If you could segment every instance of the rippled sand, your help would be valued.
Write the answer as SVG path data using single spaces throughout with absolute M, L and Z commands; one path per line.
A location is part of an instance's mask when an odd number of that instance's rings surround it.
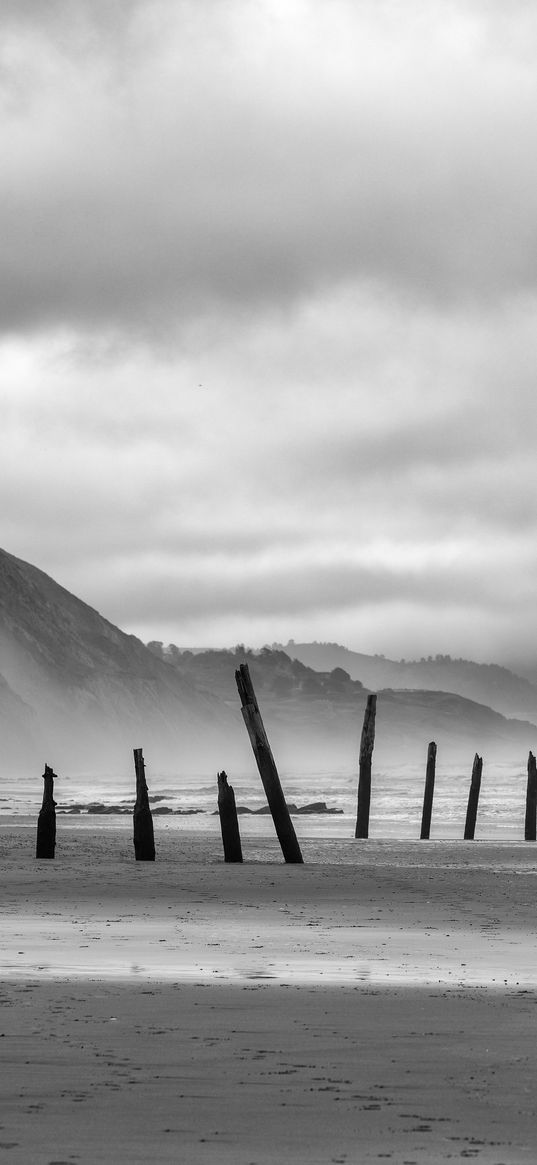
M 491 1165 L 537 1160 L 536 1090 L 537 944 L 535 937 L 537 847 L 522 844 L 305 840 L 303 868 L 283 865 L 275 839 L 245 838 L 245 864 L 224 866 L 218 837 L 156 826 L 157 863 L 135 863 L 129 831 L 87 822 L 84 828 L 60 824 L 56 861 L 34 861 L 35 829 L 6 823 L 0 831 L 0 874 L 2 881 L 1 1150 L 9 1162 L 206 1162 L 266 1165 L 270 1162 L 436 1162 L 470 1158 Z

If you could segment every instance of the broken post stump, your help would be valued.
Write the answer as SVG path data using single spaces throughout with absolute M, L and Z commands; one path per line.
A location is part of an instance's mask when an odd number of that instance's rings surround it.
M 530 750 L 527 765 L 527 783 L 526 800 L 525 823 L 525 832 L 524 836 L 526 841 L 535 841 L 537 838 L 536 827 L 537 829 L 537 763 L 535 757 Z
M 145 767 L 142 749 L 133 749 L 136 777 L 136 802 L 134 807 L 133 818 L 135 860 L 140 861 L 155 861 L 155 854 L 154 833 L 152 816 L 149 804 L 147 783 L 145 776 Z
M 55 775 L 51 767 L 45 764 L 45 771 L 43 775 L 44 787 L 42 806 L 38 816 L 36 850 L 36 858 L 51 859 L 55 858 L 56 824 L 55 802 L 53 795 Z
M 473 840 L 475 835 L 475 830 L 480 791 L 483 761 L 481 757 L 476 753 L 474 758 L 468 802 L 464 834 L 464 840 Z
M 242 707 L 242 713 L 252 747 L 284 858 L 287 863 L 302 863 L 303 859 L 292 821 L 285 800 L 278 773 L 261 716 L 247 664 L 241 664 L 235 676 Z
M 435 779 L 435 774 L 437 747 L 435 742 L 430 742 L 428 746 L 426 773 L 420 839 L 428 840 L 430 835 Z
M 225 862 L 243 862 L 242 852 L 238 818 L 233 787 L 228 784 L 227 774 L 223 771 L 217 774 L 218 792 L 218 807 L 224 852 Z
M 368 838 L 371 790 L 371 779 L 372 757 L 375 735 L 376 701 L 378 697 L 374 694 L 367 696 L 367 701 L 361 737 L 359 764 L 358 800 L 355 838 Z

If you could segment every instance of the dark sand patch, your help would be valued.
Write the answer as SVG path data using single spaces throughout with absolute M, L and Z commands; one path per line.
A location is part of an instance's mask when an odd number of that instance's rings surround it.
M 266 1165 L 277 1162 L 437 1162 L 473 1159 L 487 1165 L 534 1162 L 537 1154 L 534 1077 L 536 996 L 447 990 L 287 987 L 258 983 L 249 985 L 108 983 L 10 983 L 2 989 L 2 1130 L 6 1159 L 19 1165 L 63 1160 L 90 1165 L 100 1162 L 212 1162 Z

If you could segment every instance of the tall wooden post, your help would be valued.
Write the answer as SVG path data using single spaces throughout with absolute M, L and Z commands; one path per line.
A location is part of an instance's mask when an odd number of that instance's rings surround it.
M 55 775 L 51 767 L 45 764 L 45 771 L 43 775 L 44 787 L 42 806 L 38 817 L 36 851 L 36 858 L 54 859 L 55 855 L 56 825 L 55 801 L 53 795 Z
M 530 750 L 528 758 L 527 771 L 526 813 L 525 811 L 525 841 L 535 841 L 537 837 L 536 829 L 537 825 L 537 763 L 535 757 Z
M 375 735 L 376 701 L 378 697 L 374 694 L 367 696 L 367 701 L 361 737 L 359 764 L 358 800 L 355 838 L 368 838 L 371 790 L 371 779 L 372 757 Z
M 242 851 L 235 797 L 233 787 L 228 784 L 227 774 L 223 771 L 217 774 L 218 792 L 218 807 L 224 852 L 224 858 L 226 862 L 242 862 Z
M 254 754 L 285 861 L 289 863 L 302 863 L 303 859 L 292 821 L 285 800 L 276 766 L 261 716 L 247 664 L 241 664 L 235 676 L 242 707 L 242 714 L 252 746 Z
M 424 794 L 420 839 L 430 839 L 430 832 L 434 791 L 437 747 L 435 742 L 430 742 L 428 746 L 425 787 Z
M 467 810 L 464 834 L 464 840 L 473 840 L 475 835 L 475 830 L 479 798 L 481 782 L 483 759 L 476 753 L 474 758 Z
M 135 859 L 143 861 L 155 861 L 154 829 L 151 811 L 149 806 L 148 791 L 145 775 L 145 767 L 142 749 L 133 749 L 136 777 L 136 800 L 133 817 Z

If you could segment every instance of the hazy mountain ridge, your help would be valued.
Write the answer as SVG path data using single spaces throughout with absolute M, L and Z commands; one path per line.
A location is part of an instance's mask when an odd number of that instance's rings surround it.
M 273 644 L 275 650 L 281 650 L 310 667 L 321 672 L 337 666 L 344 668 L 354 679 L 358 679 L 369 688 L 386 687 L 452 692 L 490 707 L 508 717 L 537 719 L 537 686 L 527 678 L 497 664 L 483 664 L 463 659 L 454 659 L 447 655 L 438 655 L 418 660 L 392 660 L 380 655 L 372 656 L 356 652 L 336 643 L 297 643 L 290 641 L 287 645 Z
M 10 748 L 10 763 L 42 763 L 45 759 L 81 770 L 108 771 L 119 763 L 129 763 L 132 748 L 143 744 L 160 767 L 190 765 L 218 752 L 218 742 L 229 740 L 235 726 L 228 709 L 216 698 L 199 690 L 157 659 L 140 640 L 126 634 L 35 567 L 0 550 L 0 666 L 6 687 L 0 687 L 0 713 L 3 731 L 7 731 L 15 713 L 21 727 L 17 749 Z
M 318 672 L 297 659 L 291 659 L 283 650 L 266 648 L 254 651 L 239 647 L 233 650 L 181 651 L 175 645 L 149 644 L 152 651 L 201 686 L 205 686 L 226 702 L 233 703 L 237 700 L 234 672 L 240 662 L 247 661 L 271 742 L 286 767 L 304 769 L 315 760 L 324 767 L 351 765 L 357 761 L 361 725 L 368 689 L 338 666 L 329 672 Z M 376 758 L 379 763 L 421 761 L 429 741 L 434 738 L 447 759 L 472 758 L 474 751 L 485 751 L 499 759 L 520 753 L 521 762 L 525 762 L 528 748 L 537 746 L 537 728 L 530 722 L 506 718 L 489 707 L 451 692 L 376 688 L 378 696 Z
M 367 689 L 378 690 L 376 759 L 379 764 L 422 762 L 429 739 L 435 739 L 446 760 L 460 759 L 469 764 L 475 751 L 525 763 L 528 747 L 537 748 L 537 728 L 532 724 L 506 719 L 491 709 L 452 692 L 399 690 L 351 678 L 348 668 L 335 667 L 321 672 L 277 649 L 187 652 L 153 643 L 149 647 L 125 633 L 36 568 L 0 550 L 0 694 L 1 766 L 12 769 L 42 768 L 45 761 L 70 772 L 110 772 L 132 766 L 132 748 L 142 746 L 150 769 L 172 774 L 205 772 L 212 777 L 220 767 L 244 773 L 255 767 L 240 711 L 234 673 L 241 661 L 248 662 L 272 745 L 281 768 L 306 772 L 356 766 Z

